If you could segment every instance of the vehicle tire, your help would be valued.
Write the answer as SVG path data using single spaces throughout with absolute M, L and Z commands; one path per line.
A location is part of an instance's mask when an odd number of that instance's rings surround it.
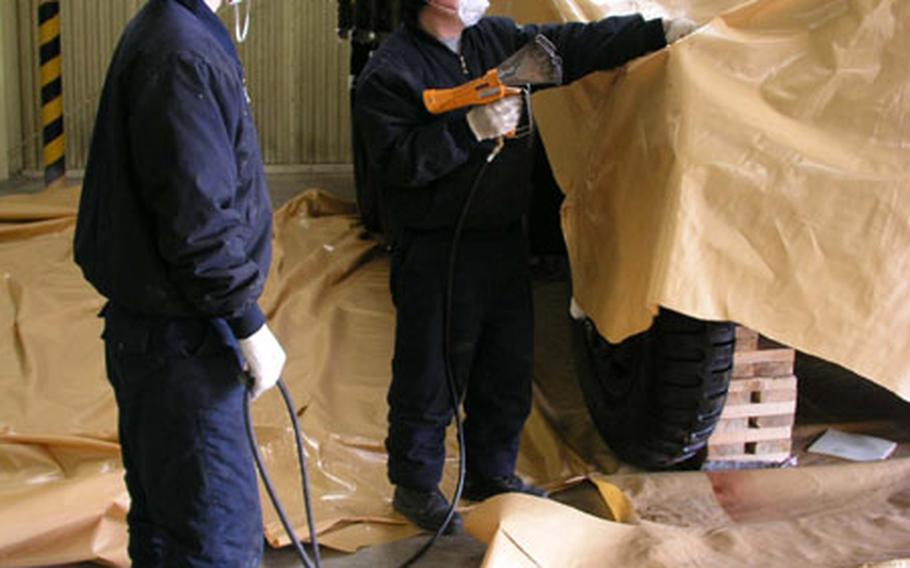
M 733 323 L 703 321 L 661 308 L 651 328 L 614 345 L 601 337 L 590 318 L 575 319 L 573 325 L 573 343 L 580 385 L 595 427 L 620 460 L 647 469 L 697 469 L 705 458 L 707 441 L 719 419 L 723 409 L 732 372 L 735 331 Z

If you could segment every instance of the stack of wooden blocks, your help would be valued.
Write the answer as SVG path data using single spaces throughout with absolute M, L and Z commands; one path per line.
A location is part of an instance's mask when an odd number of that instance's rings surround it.
M 708 441 L 708 462 L 749 462 L 782 463 L 790 458 L 797 396 L 797 380 L 794 374 L 795 351 L 760 337 L 758 333 L 742 326 L 737 326 L 733 373 L 726 404 L 716 429 Z

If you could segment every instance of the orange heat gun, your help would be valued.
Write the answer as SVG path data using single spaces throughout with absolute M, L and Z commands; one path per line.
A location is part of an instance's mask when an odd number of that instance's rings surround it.
M 498 67 L 488 71 L 481 77 L 454 88 L 444 89 L 428 89 L 424 91 L 423 98 L 426 108 L 433 114 L 440 114 L 465 107 L 492 103 L 507 96 L 520 95 L 524 92 L 522 88 L 507 85 L 502 82 Z
M 488 104 L 509 96 L 521 95 L 533 85 L 559 85 L 562 81 L 562 62 L 553 43 L 545 36 L 540 34 L 497 67 L 488 71 L 481 77 L 454 88 L 442 89 L 426 89 L 423 94 L 423 101 L 428 111 L 433 114 L 440 114 L 464 107 Z

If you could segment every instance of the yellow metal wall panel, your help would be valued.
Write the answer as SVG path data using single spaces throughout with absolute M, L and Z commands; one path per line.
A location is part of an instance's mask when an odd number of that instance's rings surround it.
M 333 0 L 261 0 L 253 3 L 251 30 L 247 41 L 238 48 L 245 66 L 249 90 L 260 136 L 264 159 L 269 164 L 350 163 L 348 76 L 349 46 L 336 38 L 335 4 Z M 221 17 L 232 32 L 234 24 L 232 11 L 223 8 Z
M 40 169 L 41 132 L 40 113 L 40 92 L 38 88 L 39 67 L 38 63 L 37 18 L 38 0 L 16 0 L 17 12 L 16 16 L 18 36 L 18 52 L 20 132 L 18 141 L 10 140 L 10 144 L 21 149 L 22 168 L 32 170 Z
M 333 0 L 258 0 L 253 2 L 251 30 L 247 42 L 238 47 L 246 69 L 248 86 L 258 127 L 265 163 L 282 165 L 350 163 L 350 124 L 348 86 L 348 45 L 335 37 L 335 4 Z M 85 165 L 98 101 L 109 60 L 125 24 L 145 2 L 141 0 L 81 0 L 61 2 L 64 102 L 68 169 L 82 169 Z M 18 11 L 20 104 L 22 130 L 19 145 L 24 148 L 23 168 L 40 170 L 40 115 L 37 54 L 37 0 L 15 0 Z M 233 34 L 233 14 L 228 6 L 219 13 Z
M 67 168 L 84 169 L 96 112 L 106 70 L 122 30 L 129 19 L 143 4 L 143 0 L 80 0 L 61 2 L 61 26 L 64 102 L 64 124 L 67 149 Z
M 0 102 L 0 122 L 2 130 L 0 134 L 0 179 L 9 173 L 14 173 L 22 169 L 23 161 L 21 107 L 19 68 L 18 17 L 18 4 L 10 0 L 0 0 Z

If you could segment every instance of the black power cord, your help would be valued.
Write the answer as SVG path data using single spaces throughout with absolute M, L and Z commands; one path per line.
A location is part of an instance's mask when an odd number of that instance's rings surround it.
M 464 432 L 460 411 L 461 400 L 455 380 L 453 358 L 451 353 L 455 271 L 457 262 L 457 252 L 472 203 L 482 179 L 490 165 L 504 147 L 504 140 L 500 137 L 477 174 L 463 204 L 452 238 L 449 254 L 447 279 L 444 293 L 443 344 L 444 367 L 455 421 L 459 448 L 459 465 L 457 486 L 444 522 L 419 550 L 402 564 L 401 568 L 411 566 L 425 554 L 445 531 L 452 519 L 463 490 L 465 474 Z M 293 425 L 297 444 L 298 460 L 301 472 L 304 500 L 311 543 L 314 549 L 314 560 L 310 559 L 294 531 L 279 499 L 266 469 L 253 431 L 250 409 L 252 401 L 251 391 L 247 389 L 247 400 L 244 406 L 244 416 L 247 435 L 258 470 L 274 507 L 289 538 L 294 546 L 303 565 L 308 568 L 320 568 L 320 554 L 311 503 L 309 482 L 301 432 L 294 405 L 284 382 L 279 379 L 278 385 Z
M 297 537 L 281 504 L 263 461 L 253 429 L 250 409 L 252 401 L 251 390 L 247 390 L 246 403 L 244 407 L 244 417 L 248 440 L 260 475 L 275 509 L 290 540 L 294 546 L 303 565 L 308 568 L 319 568 L 321 560 L 310 496 L 310 488 L 302 437 L 301 431 L 294 404 L 283 380 L 279 379 L 277 383 L 292 423 L 295 434 L 298 459 L 302 479 L 303 493 L 310 539 L 313 549 L 313 559 L 311 560 Z
M 453 234 L 449 253 L 447 279 L 444 293 L 443 338 L 443 354 L 447 383 L 455 421 L 459 448 L 459 460 L 458 479 L 455 492 L 443 523 L 429 539 L 408 559 L 399 568 L 405 568 L 411 566 L 425 554 L 445 531 L 452 519 L 463 490 L 465 475 L 465 458 L 463 425 L 460 413 L 461 400 L 455 380 L 453 357 L 451 351 L 452 342 L 454 287 L 458 249 L 473 199 L 490 164 L 498 155 L 504 146 L 504 140 L 499 138 L 495 147 L 489 154 L 474 180 L 463 205 Z

